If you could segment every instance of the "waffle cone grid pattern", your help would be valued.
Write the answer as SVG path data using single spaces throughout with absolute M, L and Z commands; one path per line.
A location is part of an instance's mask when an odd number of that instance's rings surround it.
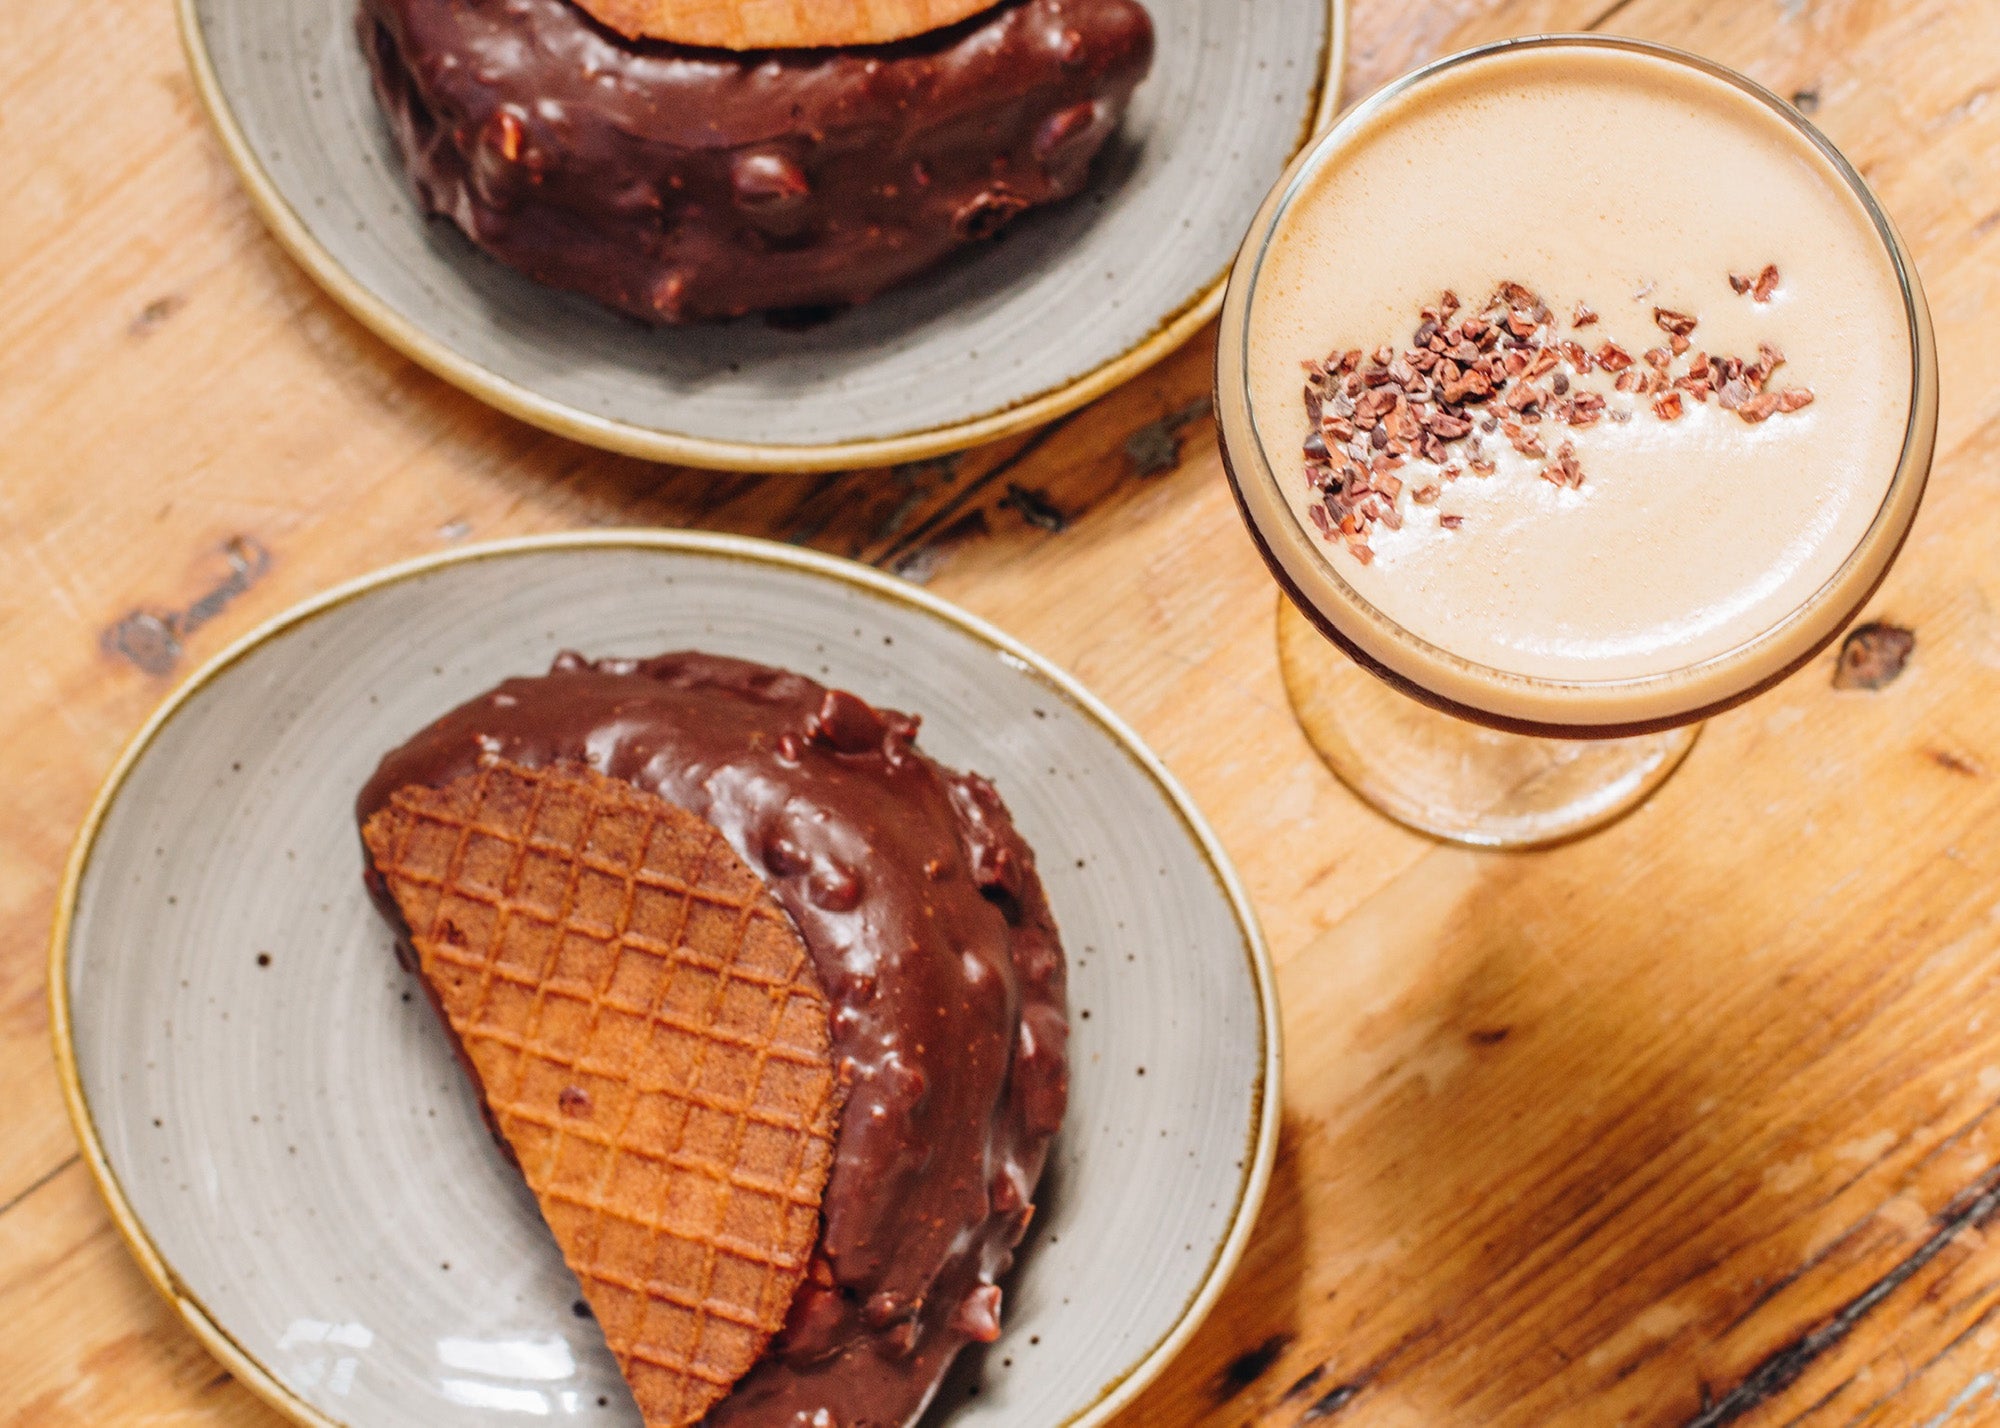
M 684 44 L 740 49 L 836 46 L 887 43 L 954 24 L 992 6 L 996 0 L 578 0 L 595 19 L 630 38 L 644 37 Z
M 363 831 L 373 859 L 407 920 L 427 979 L 438 999 L 650 1425 L 696 1423 L 754 1363 L 785 1319 L 818 1237 L 820 1199 L 830 1167 L 840 1099 L 831 1061 L 826 1000 L 790 919 L 712 826 L 656 797 L 583 769 L 533 770 L 493 760 L 445 789 L 403 788 Z

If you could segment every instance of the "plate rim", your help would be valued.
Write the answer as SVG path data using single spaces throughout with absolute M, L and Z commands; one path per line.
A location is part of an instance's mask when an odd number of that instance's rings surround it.
M 209 1352 L 269 1406 L 305 1428 L 349 1428 L 301 1399 L 220 1324 L 159 1251 L 109 1163 L 76 1061 L 69 990 L 70 943 L 80 892 L 102 826 L 128 778 L 164 728 L 215 679 L 273 639 L 379 589 L 462 564 L 550 551 L 638 549 L 736 559 L 839 581 L 937 619 L 1019 663 L 1090 717 L 1160 789 L 1209 867 L 1233 912 L 1256 989 L 1262 1055 L 1252 1093 L 1250 1145 L 1229 1225 L 1194 1292 L 1166 1332 L 1058 1428 L 1098 1428 L 1160 1376 L 1208 1317 L 1245 1253 L 1268 1191 L 1277 1152 L 1282 1109 L 1283 1032 L 1273 961 L 1251 901 L 1228 854 L 1186 789 L 1134 730 L 1075 677 L 993 624 L 921 588 L 858 562 L 759 538 L 711 532 L 613 528 L 540 534 L 488 541 L 395 563 L 333 586 L 260 623 L 202 664 L 166 697 L 129 740 L 100 785 L 66 858 L 54 912 L 47 966 L 51 1040 L 64 1103 L 84 1160 L 117 1231 L 147 1279 Z
M 696 468 L 771 473 L 807 474 L 926 460 L 1012 435 L 1058 418 L 1133 379 L 1179 349 L 1219 312 L 1230 264 L 1138 342 L 1084 374 L 1011 405 L 958 421 L 897 435 L 831 443 L 791 445 L 694 436 L 598 415 L 531 390 L 474 361 L 405 317 L 353 275 L 315 238 L 259 162 L 218 80 L 196 10 L 201 0 L 175 0 L 179 37 L 203 110 L 268 232 L 319 287 L 398 353 L 489 406 L 546 431 L 617 453 Z M 1336 116 L 1342 92 L 1348 41 L 1348 0 L 1326 0 L 1328 21 L 1313 111 L 1287 155 L 1287 164 Z

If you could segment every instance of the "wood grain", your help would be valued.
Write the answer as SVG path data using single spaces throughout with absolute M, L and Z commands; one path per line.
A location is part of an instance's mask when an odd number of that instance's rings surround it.
M 2000 596 L 1987 534 L 2000 522 L 2000 379 L 1984 349 L 2000 305 L 2000 13 L 1988 0 L 1355 0 L 1351 97 L 1427 57 L 1485 37 L 1593 25 L 1694 47 L 1799 98 L 1875 183 L 1916 252 L 1934 304 L 1946 383 L 1939 466 L 1910 547 L 1869 613 L 1916 630 L 1909 670 L 1876 694 L 1831 689 L 1832 656 L 1714 726 L 1658 800 L 1610 832 L 1528 857 L 1451 852 L 1399 831 L 1356 804 L 1313 760 L 1286 711 L 1271 638 L 1272 590 L 1225 496 L 1206 408 L 1206 343 L 1054 427 L 946 462 L 809 479 L 714 477 L 603 456 L 494 415 L 388 352 L 318 294 L 263 235 L 196 111 L 163 5 L 110 0 L 85 24 L 66 6 L 26 7 L 0 43 L 0 129 L 16 159 L 0 198 L 1 633 L 12 677 L 0 684 L 12 810 L 0 831 L 0 1338 L 0 1425 L 263 1425 L 277 1421 L 203 1355 L 131 1267 L 76 1161 L 47 1052 L 41 942 L 67 841 L 121 743 L 189 665 L 293 600 L 390 560 L 493 535 L 630 521 L 751 531 L 875 561 L 993 618 L 1076 672 L 1140 728 L 1207 808 L 1257 899 L 1279 961 L 1291 1058 L 1281 1166 L 1248 1259 L 1213 1320 L 1126 1425 L 1967 1424 L 2000 1419 Z

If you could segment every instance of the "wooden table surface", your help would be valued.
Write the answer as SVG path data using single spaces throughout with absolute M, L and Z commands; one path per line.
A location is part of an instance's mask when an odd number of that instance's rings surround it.
M 1915 250 L 1935 310 L 1945 375 L 1940 461 L 1912 542 L 1870 612 L 1916 631 L 1911 667 L 1879 693 L 1835 692 L 1830 655 L 1753 705 L 1717 720 L 1658 799 L 1604 835 L 1546 854 L 1473 856 L 1412 837 L 1362 807 L 1316 763 L 1289 716 L 1274 662 L 1273 589 L 1230 508 L 1206 411 L 1209 338 L 1071 419 L 952 461 L 806 480 L 693 474 L 597 453 L 493 414 L 390 352 L 320 294 L 265 236 L 199 112 L 163 0 L 13 7 L 0 53 L 0 603 L 0 744 L 9 794 L 0 855 L 0 1425 L 275 1425 L 277 1418 L 206 1356 L 130 1263 L 75 1152 L 47 1045 L 44 935 L 67 843 L 116 751 L 182 673 L 252 624 L 337 580 L 468 539 L 604 524 L 695 526 L 767 535 L 873 561 L 990 617 L 1070 668 L 1140 729 L 1205 806 L 1258 902 L 1280 971 L 1289 1055 L 1280 1164 L 1248 1257 L 1208 1326 L 1121 1425 L 1966 1424 L 2000 1420 L 2000 886 L 2000 413 L 2000 362 L 1979 352 L 2000 311 L 2000 4 L 1975 0 L 1355 0 L 1350 98 L 1435 53 L 1506 34 L 1590 27 L 1675 41 L 1739 67 L 1807 108 L 1875 184 Z

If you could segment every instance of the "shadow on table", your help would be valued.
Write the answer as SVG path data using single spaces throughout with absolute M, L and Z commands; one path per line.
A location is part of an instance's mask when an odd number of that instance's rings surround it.
M 1760 1163 L 1724 1130 L 1735 1096 L 1752 1081 L 1741 1005 L 1733 1041 L 1700 969 L 1755 953 L 1719 946 L 1729 929 L 1700 905 L 1663 906 L 1657 889 L 1699 883 L 1655 867 L 1630 827 L 1602 836 L 1634 840 L 1630 857 L 1607 856 L 1607 846 L 1508 858 L 1433 851 L 1286 968 L 1289 985 L 1321 976 L 1343 982 L 1342 1007 L 1317 1007 L 1327 1023 L 1292 1076 L 1293 1111 L 1322 1132 L 1303 1146 L 1323 1261 L 1315 1270 L 1333 1296 L 1300 1349 L 1324 1356 L 1327 1381 L 1352 1388 L 1338 1408 L 1384 1393 L 1431 1421 L 1542 1425 L 1569 1421 L 1679 1424 L 1701 1409 L 1695 1359 L 1748 1295 L 1749 1269 L 1718 1270 L 1735 1250 L 1785 1235 L 1789 1210 L 1760 1194 Z

